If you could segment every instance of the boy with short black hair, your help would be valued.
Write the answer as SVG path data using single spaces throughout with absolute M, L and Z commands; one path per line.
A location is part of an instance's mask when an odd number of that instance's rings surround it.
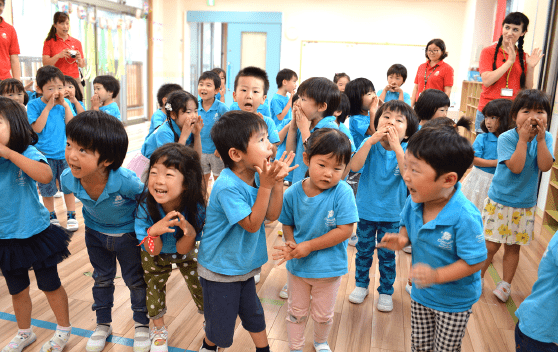
M 257 112 L 259 106 L 265 102 L 269 85 L 269 81 L 266 72 L 260 68 L 251 66 L 240 70 L 235 79 L 233 97 L 239 106 L 240 110 L 255 113 L 263 119 L 267 126 L 268 138 L 271 143 L 274 144 L 273 149 L 275 157 L 276 147 L 281 141 L 277 128 L 272 118 L 261 113 Z
M 287 69 L 283 69 L 276 75 L 276 82 L 278 87 L 278 91 L 273 97 L 270 104 L 270 108 L 273 120 L 277 126 L 281 126 L 281 121 L 285 120 L 288 123 L 292 117 L 291 106 L 292 108 L 292 99 L 297 86 L 298 76 L 293 70 Z
M 211 136 L 226 167 L 214 185 L 208 202 L 204 232 L 199 249 L 198 270 L 204 298 L 204 312 L 206 323 L 206 337 L 200 350 L 204 352 L 217 350 L 217 346 L 226 348 L 232 345 L 236 319 L 239 315 L 244 328 L 249 331 L 258 352 L 269 352 L 269 345 L 267 340 L 264 312 L 256 292 L 254 276 L 260 272 L 261 266 L 267 262 L 267 252 L 264 219 L 276 220 L 281 213 L 283 196 L 283 179 L 292 168 L 288 167 L 293 158 L 292 153 L 285 161 L 283 157 L 270 164 L 269 160 L 272 154 L 272 146 L 267 137 L 267 127 L 263 120 L 256 114 L 244 111 L 230 111 L 221 117 L 211 129 Z
M 149 130 L 146 138 L 159 126 L 167 120 L 166 112 L 164 107 L 167 101 L 168 95 L 172 92 L 183 89 L 180 85 L 172 83 L 167 83 L 162 85 L 159 89 L 157 93 L 157 100 L 159 108 L 154 113 L 151 118 Z
M 459 181 L 473 161 L 474 152 L 469 141 L 458 134 L 456 127 L 443 125 L 423 128 L 410 138 L 405 155 L 403 178 L 410 193 L 402 212 L 399 234 L 386 234 L 378 246 L 398 251 L 411 242 L 413 246 L 412 256 L 413 262 L 409 277 L 414 281 L 411 296 L 412 348 L 418 350 L 459 350 L 473 304 L 478 301 L 482 292 L 480 271 L 487 256 L 481 214 L 474 204 L 463 195 Z
M 214 181 L 219 176 L 224 167 L 223 162 L 219 157 L 215 155 L 215 145 L 211 137 L 210 132 L 213 126 L 220 117 L 229 110 L 226 105 L 214 97 L 218 94 L 221 83 L 221 79 L 217 73 L 211 71 L 207 71 L 202 73 L 198 80 L 198 95 L 200 95 L 198 112 L 202 119 L 204 124 L 200 134 L 202 146 L 202 150 L 201 163 L 206 185 L 208 184 L 211 173 L 213 173 Z
M 405 66 L 401 64 L 394 64 L 388 69 L 387 73 L 387 77 L 388 83 L 385 88 L 380 90 L 377 92 L 379 99 L 385 103 L 391 100 L 399 100 L 403 101 L 409 105 L 411 104 L 410 95 L 402 91 L 401 86 L 405 83 L 407 76 L 407 70 Z
M 130 290 L 131 303 L 135 325 L 134 352 L 148 352 L 152 343 L 149 338 L 149 320 L 147 316 L 146 297 L 146 284 L 143 278 L 140 251 L 134 229 L 135 221 L 136 200 L 143 190 L 143 184 L 133 171 L 121 167 L 128 149 L 128 135 L 122 123 L 112 116 L 103 112 L 91 110 L 79 114 L 66 127 L 67 143 L 65 157 L 70 169 L 64 171 L 61 178 L 62 191 L 71 191 L 82 201 L 85 226 L 85 241 L 90 261 L 94 269 L 93 302 L 92 308 L 96 313 L 97 327 L 87 342 L 86 350 L 90 352 L 99 352 L 103 350 L 107 338 L 111 333 L 112 309 L 114 301 L 114 281 L 117 270 L 116 261 L 118 259 L 124 281 Z
M 115 99 L 118 95 L 120 90 L 120 84 L 118 80 L 112 76 L 107 75 L 96 76 L 93 82 L 94 94 L 91 99 L 92 105 L 92 110 L 103 111 L 115 117 L 121 121 L 121 113 Z
M 50 214 L 50 223 L 60 226 L 54 207 L 54 196 L 58 190 L 56 182 L 60 183 L 60 177 L 62 173 L 68 166 L 65 161 L 64 154 L 66 145 L 65 126 L 75 115 L 70 103 L 64 96 L 65 88 L 64 84 L 65 80 L 63 73 L 57 68 L 53 66 L 43 66 L 37 72 L 36 80 L 37 84 L 36 89 L 42 96 L 29 102 L 27 109 L 28 119 L 33 129 L 38 135 L 39 139 L 35 147 L 45 155 L 51 168 L 53 175 L 51 182 L 47 184 L 38 183 L 39 190 L 43 198 L 43 202 Z M 67 229 L 75 232 L 78 228 L 78 223 L 75 216 L 75 199 L 72 193 L 64 194 L 67 211 Z

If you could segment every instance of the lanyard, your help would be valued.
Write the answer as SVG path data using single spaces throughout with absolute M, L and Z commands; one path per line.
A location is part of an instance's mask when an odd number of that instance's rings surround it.
M 427 76 L 427 72 L 429 64 L 428 61 L 425 67 L 424 80 L 425 83 L 424 88 L 426 91 L 427 87 L 426 89 L 427 82 L 430 76 L 435 72 L 439 65 L 440 64 L 436 64 L 434 67 L 432 72 Z
M 507 75 L 506 82 L 506 89 L 508 88 L 509 82 L 509 78 L 513 67 L 513 63 L 509 70 Z M 504 61 L 503 59 L 504 62 L 507 60 L 505 54 L 504 50 L 502 49 L 501 48 L 503 57 Z

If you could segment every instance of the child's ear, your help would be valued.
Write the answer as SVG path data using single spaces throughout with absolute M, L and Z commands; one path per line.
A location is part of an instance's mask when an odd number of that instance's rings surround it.
M 288 84 L 288 80 L 284 79 L 282 82 L 282 87 Z
M 320 103 L 318 106 L 318 112 L 323 112 L 327 110 L 327 103 L 323 102 L 325 103 Z
M 167 97 L 163 97 L 162 100 L 163 104 L 163 108 L 166 104 L 167 102 Z
M 237 102 L 236 95 L 236 91 L 233 91 L 232 96 L 233 94 L 233 101 L 236 102 Z
M 263 100 L 262 104 L 265 103 L 266 98 L 267 100 L 267 95 L 265 95 L 263 96 Z
M 100 163 L 100 165 L 101 163 L 103 167 L 106 168 L 114 162 L 111 160 L 106 160 Z
M 306 166 L 309 166 L 309 160 L 308 156 L 306 152 L 303 152 L 303 161 Z
M 234 148 L 230 148 L 228 152 L 229 156 L 230 157 L 232 161 L 236 163 L 241 161 L 242 159 L 242 155 L 240 151 L 238 149 Z
M 446 188 L 454 187 L 455 185 L 458 181 L 458 176 L 456 172 L 449 172 L 441 176 L 444 180 L 443 187 Z

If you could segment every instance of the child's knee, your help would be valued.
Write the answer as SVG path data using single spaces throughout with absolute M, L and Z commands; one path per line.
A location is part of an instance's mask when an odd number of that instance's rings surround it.
M 305 315 L 301 316 L 297 316 L 290 314 L 288 314 L 287 319 L 287 321 L 296 324 L 301 324 L 306 322 L 307 318 L 307 316 Z

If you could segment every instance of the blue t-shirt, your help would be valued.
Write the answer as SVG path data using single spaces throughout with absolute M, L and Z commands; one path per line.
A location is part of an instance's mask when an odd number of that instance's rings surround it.
M 107 182 L 103 191 L 97 200 L 92 200 L 82 185 L 80 179 L 74 177 L 69 169 L 64 170 L 61 176 L 61 185 L 63 193 L 72 193 L 82 202 L 83 206 L 82 210 L 84 221 L 86 226 L 98 232 L 109 234 L 119 234 L 133 232 L 134 230 L 135 211 L 137 204 L 137 198 L 142 193 L 144 185 L 133 171 L 121 167 L 115 171 L 110 170 Z
M 515 151 L 519 140 L 519 135 L 515 128 L 501 134 L 498 138 L 497 148 L 498 162 L 494 176 L 488 192 L 488 197 L 492 200 L 503 205 L 518 208 L 529 208 L 536 205 L 539 170 L 537 160 L 537 142 L 536 137 L 530 142 L 527 143 L 527 152 L 524 167 L 521 173 L 517 174 L 512 173 L 505 164 L 505 161 L 509 160 Z M 548 149 L 552 156 L 552 136 L 549 132 L 545 132 L 545 141 Z
M 225 168 L 213 186 L 207 208 L 206 222 L 200 244 L 198 260 L 203 267 L 213 272 L 223 275 L 235 276 L 246 274 L 266 263 L 268 258 L 267 253 L 265 227 L 263 221 L 258 232 L 251 233 L 240 226 L 238 222 L 250 215 L 258 193 L 259 181 L 258 175 L 256 173 L 256 188 L 249 185 L 242 180 L 228 168 Z
M 151 118 L 149 131 L 147 136 L 148 136 L 153 133 L 156 128 L 164 123 L 167 118 L 167 116 L 162 110 L 158 109 L 154 112 L 154 113 Z
M 265 122 L 267 126 L 268 138 L 268 139 L 272 144 L 276 144 L 280 142 L 280 137 L 279 139 L 278 131 L 276 125 L 273 120 L 269 117 L 265 115 L 262 115 Z
M 349 120 L 349 130 L 353 137 L 355 146 L 361 147 L 360 146 L 367 135 L 366 133 L 370 125 L 370 117 L 366 115 L 352 115 Z
M 263 104 L 262 104 L 258 107 L 257 112 L 260 113 L 265 116 L 271 116 L 270 108 L 268 104 L 268 100 L 266 99 Z M 237 102 L 233 102 L 230 106 L 229 109 L 230 111 L 237 110 L 241 110 L 239 107 Z
M 0 203 L 3 209 L 0 213 L 0 239 L 9 239 L 13 238 L 22 239 L 29 238 L 43 231 L 50 225 L 49 214 L 48 210 L 40 203 L 37 188 L 37 182 L 30 177 L 12 162 L 4 158 L 0 157 Z M 38 151 L 34 146 L 28 146 L 22 155 L 32 160 L 47 163 L 45 156 Z
M 74 112 L 76 112 L 76 116 L 77 114 L 77 110 L 75 104 L 72 103 L 70 104 Z M 85 110 L 85 106 L 83 102 L 82 101 L 78 101 L 80 105 L 81 105 L 84 110 Z
M 162 125 L 146 138 L 143 145 L 142 144 L 141 152 L 146 158 L 150 158 L 154 151 L 161 146 L 168 143 L 173 143 L 177 141 L 173 132 L 176 132 L 176 136 L 180 137 L 181 130 L 178 126 L 174 120 L 171 119 Z M 188 138 L 186 142 L 187 145 L 193 142 L 193 138 L 192 133 Z
M 365 161 L 358 186 L 356 201 L 358 209 L 359 218 L 370 221 L 383 222 L 395 222 L 400 221 L 401 210 L 403 209 L 407 195 L 407 188 L 400 172 L 395 152 L 386 150 L 379 141 L 376 144 L 372 145 Z M 407 143 L 402 143 L 403 152 L 407 147 Z M 368 136 L 362 143 L 359 149 L 362 148 Z
M 473 148 L 475 153 L 475 157 L 476 157 L 488 160 L 494 160 L 498 159 L 497 150 L 497 145 L 498 139 L 493 133 L 489 132 L 489 133 L 478 134 L 473 144 Z M 491 174 L 494 174 L 496 170 L 496 167 L 478 167 L 479 169 Z
M 397 92 L 387 91 L 385 97 L 384 103 L 385 103 L 392 100 L 399 100 L 399 93 Z M 405 92 L 403 92 L 403 96 L 404 100 L 403 101 L 409 105 L 411 105 L 411 98 L 409 94 Z M 382 94 L 383 89 L 381 89 L 376 93 L 378 97 Z
M 200 134 L 202 147 L 202 153 L 207 154 L 213 154 L 216 149 L 210 134 L 211 129 L 216 121 L 224 114 L 229 110 L 225 104 L 221 102 L 217 99 L 215 99 L 213 104 L 208 111 L 205 111 L 203 107 L 203 102 L 200 98 L 198 113 L 202 117 L 204 125 L 202 129 Z
M 287 113 L 280 121 L 277 116 L 282 113 L 289 100 L 289 96 L 284 96 L 278 93 L 276 93 L 273 97 L 270 103 L 270 108 L 271 116 L 277 126 L 281 125 L 282 121 L 286 120 L 290 121 L 292 117 L 292 108 L 289 109 Z
M 558 236 L 556 233 L 550 241 L 546 250 L 543 255 L 538 268 L 538 278 L 533 286 L 531 294 L 524 300 L 514 314 L 519 320 L 519 329 L 526 335 L 535 340 L 546 343 L 558 343 Z
M 61 105 L 54 105 L 49 114 L 45 125 L 42 131 L 38 135 L 39 139 L 35 146 L 39 151 L 41 151 L 48 159 L 61 160 L 65 159 L 66 138 L 65 127 L 65 108 Z M 37 120 L 47 105 L 39 98 L 28 102 L 27 109 L 28 120 L 31 125 Z M 73 116 L 76 116 L 75 112 L 72 108 L 69 100 L 65 99 L 69 106 Z
M 351 152 L 353 152 L 353 153 L 357 150 L 355 145 L 354 143 L 354 139 L 350 131 L 345 124 L 341 123 L 339 125 L 339 130 L 345 134 L 348 137 L 351 144 Z
M 461 192 L 461 183 L 457 183 L 455 192 L 452 197 L 434 219 L 425 224 L 423 222 L 423 203 L 413 203 L 411 196 L 408 197 L 404 208 L 401 214 L 401 226 L 405 226 L 412 246 L 412 264 L 424 263 L 435 269 L 447 266 L 463 259 L 468 265 L 473 265 L 483 262 L 488 257 L 483 232 L 481 214 L 474 204 L 469 201 Z M 482 291 L 482 285 L 480 271 L 461 279 L 443 284 L 438 284 L 425 288 L 412 287 L 411 299 L 429 308 L 445 312 L 462 312 L 468 310 L 480 298 Z
M 302 187 L 302 181 L 295 183 L 285 191 L 282 210 L 279 220 L 282 224 L 292 226 L 295 242 L 300 243 L 320 237 L 340 225 L 352 224 L 358 221 L 357 210 L 352 189 L 346 182 L 341 180 L 337 185 L 313 197 L 308 197 Z M 286 267 L 289 272 L 299 277 L 310 278 L 325 278 L 342 276 L 348 272 L 347 245 L 348 241 L 346 240 L 335 246 L 312 252 L 306 257 L 287 261 Z
M 149 214 L 147 210 L 147 206 L 145 201 L 139 205 L 135 219 L 135 231 L 137 239 L 141 242 L 147 235 L 147 229 L 154 225 L 154 221 Z M 160 236 L 163 245 L 160 253 L 164 253 L 168 254 L 177 253 L 176 244 L 176 239 L 174 235 L 179 228 L 179 226 L 171 227 L 176 231 L 167 233 Z M 203 224 L 205 218 L 205 214 L 202 208 L 200 207 L 199 217 L 197 220 L 199 225 Z M 157 204 L 157 206 L 161 220 L 166 214 L 161 206 Z M 201 240 L 201 232 L 196 234 L 196 241 Z M 188 220 L 188 214 L 186 210 L 181 213 Z M 146 243 L 142 244 L 142 249 L 145 250 Z
M 296 140 L 297 140 L 294 163 L 300 166 L 293 171 L 293 183 L 297 182 L 305 178 L 306 171 L 308 170 L 308 166 L 305 165 L 303 161 L 303 156 L 304 148 L 302 139 L 299 128 L 297 131 Z M 328 116 L 319 121 L 316 125 L 311 131 L 311 133 L 321 128 L 330 128 L 339 129 L 334 116 Z
M 122 120 L 120 111 L 118 106 L 116 102 L 114 102 L 106 106 L 103 106 L 99 107 L 99 110 L 104 112 L 115 117 L 119 120 L 121 121 Z

